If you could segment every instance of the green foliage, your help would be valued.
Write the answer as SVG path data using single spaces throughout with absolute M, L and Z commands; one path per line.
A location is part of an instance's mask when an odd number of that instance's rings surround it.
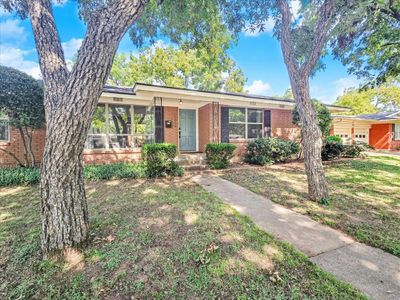
M 236 147 L 234 144 L 226 143 L 210 143 L 212 144 L 207 144 L 205 150 L 206 155 L 207 163 L 212 169 L 223 169 L 228 167 L 229 165 L 229 161 L 233 158 Z
M 316 111 L 317 121 L 323 137 L 329 135 L 330 129 L 332 125 L 332 118 L 329 110 L 326 105 L 317 100 L 313 100 L 313 104 Z M 292 120 L 293 124 L 300 126 L 301 126 L 300 115 L 296 104 L 292 112 Z
M 335 57 L 340 59 L 348 68 L 349 72 L 366 79 L 368 85 L 380 84 L 387 81 L 391 77 L 397 77 L 400 73 L 400 29 L 399 25 L 400 21 L 400 1 L 386 0 L 375 1 L 367 0 L 354 1 L 354 5 L 347 7 L 346 11 L 351 12 L 343 17 L 336 27 L 333 33 L 332 46 Z
M 141 82 L 151 84 L 155 82 L 163 85 L 175 87 L 185 87 L 187 83 L 193 85 L 195 89 L 208 90 L 219 90 L 223 89 L 232 92 L 242 92 L 245 82 L 243 72 L 230 57 L 228 57 L 224 49 L 216 48 L 217 53 L 211 54 L 203 49 L 185 49 L 185 47 L 176 48 L 171 46 L 158 45 L 158 46 L 145 49 L 137 56 L 131 53 L 128 58 L 124 53 L 115 56 L 109 79 L 110 84 L 126 86 L 131 86 L 137 82 Z
M 38 168 L 27 168 L 19 167 L 17 168 L 0 168 L 0 186 L 23 185 L 28 185 L 35 184 L 39 183 L 40 179 L 40 172 Z
M 332 141 L 336 142 L 341 143 L 342 141 L 341 137 L 340 137 L 336 135 L 331 135 L 329 136 L 328 136 L 324 139 L 327 141 Z
M 341 140 L 339 141 L 336 140 L 332 138 L 323 141 L 323 145 L 321 150 L 321 154 L 322 160 L 328 160 L 335 159 L 340 157 L 344 151 L 345 148 Z
M 244 157 L 245 162 L 252 164 L 264 165 L 273 163 L 282 162 L 288 161 L 294 155 L 298 153 L 300 148 L 298 144 L 292 141 L 288 141 L 276 138 L 261 138 L 249 142 L 246 149 L 245 159 Z
M 344 150 L 342 154 L 342 157 L 354 158 L 359 157 L 364 149 L 359 145 L 355 143 L 347 145 L 344 145 Z
M 395 110 L 400 108 L 400 84 L 399 80 L 391 79 L 387 83 L 371 88 L 359 90 L 357 89 L 351 89 L 346 91 L 343 95 L 339 97 L 335 103 L 337 105 L 351 107 L 351 113 L 356 115 L 359 114 L 365 114 L 378 112 L 380 110 Z
M 45 119 L 43 101 L 43 88 L 39 82 L 25 73 L 13 68 L 2 66 L 0 64 L 0 110 L 7 114 L 11 126 L 18 128 L 32 128 L 36 129 L 44 126 Z
M 156 177 L 160 177 L 169 175 L 174 176 L 183 176 L 183 169 L 179 166 L 175 160 L 174 160 L 178 153 L 176 144 L 162 143 L 156 143 L 154 144 L 146 144 L 142 146 L 142 157 L 146 164 L 146 172 L 148 177 L 152 178 Z
M 111 164 L 93 165 L 89 165 L 85 166 L 84 171 L 84 175 L 85 179 L 90 180 L 107 180 L 112 179 L 135 178 L 142 178 L 146 176 L 146 168 L 144 163 L 113 163 Z

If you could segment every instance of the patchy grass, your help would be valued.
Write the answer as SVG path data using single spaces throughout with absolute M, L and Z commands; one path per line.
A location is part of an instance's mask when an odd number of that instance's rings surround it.
M 315 220 L 344 231 L 356 238 L 357 240 L 386 251 L 400 257 L 400 158 L 387 156 L 383 157 L 369 157 L 363 160 L 354 160 L 334 163 L 326 166 L 326 173 L 330 189 L 330 200 L 320 204 L 307 200 L 307 183 L 303 165 L 299 163 L 293 163 L 269 166 L 262 168 L 236 170 L 223 174 L 224 178 L 243 186 L 254 192 L 261 194 L 280 204 L 288 207 L 299 213 L 309 215 Z
M 91 183 L 87 186 L 88 203 L 91 215 L 91 243 L 83 252 L 69 250 L 64 261 L 41 260 L 39 245 L 39 195 L 37 187 L 17 187 L 0 189 L 0 298 L 23 299 L 172 299 L 233 299 L 365 299 L 362 295 L 349 285 L 341 282 L 318 268 L 290 245 L 276 240 L 270 235 L 259 229 L 247 218 L 241 216 L 220 200 L 186 179 L 150 181 L 107 181 Z

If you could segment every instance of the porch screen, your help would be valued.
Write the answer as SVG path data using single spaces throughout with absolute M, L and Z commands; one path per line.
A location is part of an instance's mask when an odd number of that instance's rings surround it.
M 99 104 L 95 112 L 86 142 L 86 149 L 121 149 L 139 147 L 145 143 L 150 143 L 154 141 L 154 111 L 152 107 L 127 105 Z

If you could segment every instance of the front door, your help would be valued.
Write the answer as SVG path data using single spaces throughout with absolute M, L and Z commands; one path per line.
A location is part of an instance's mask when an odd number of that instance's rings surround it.
M 196 151 L 196 110 L 190 109 L 179 109 L 179 141 L 180 151 Z

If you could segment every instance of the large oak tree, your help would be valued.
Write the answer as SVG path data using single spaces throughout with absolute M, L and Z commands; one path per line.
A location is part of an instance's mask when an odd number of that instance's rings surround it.
M 87 242 L 89 227 L 87 206 L 84 185 L 82 155 L 86 138 L 97 103 L 109 75 L 115 53 L 122 37 L 131 28 L 130 35 L 135 44 L 140 46 L 147 41 L 151 42 L 154 31 L 170 38 L 174 42 L 185 42 L 188 47 L 212 45 L 213 38 L 220 33 L 229 35 L 222 24 L 216 1 L 205 1 L 187 0 L 183 1 L 161 0 L 78 0 L 80 17 L 86 22 L 86 33 L 72 70 L 68 70 L 53 13 L 51 0 L 0 0 L 0 5 L 7 10 L 16 12 L 22 18 L 29 17 L 33 30 L 44 86 L 44 103 L 47 129 L 46 134 L 46 142 L 41 167 L 41 245 L 43 254 L 47 255 L 66 248 L 79 246 Z

